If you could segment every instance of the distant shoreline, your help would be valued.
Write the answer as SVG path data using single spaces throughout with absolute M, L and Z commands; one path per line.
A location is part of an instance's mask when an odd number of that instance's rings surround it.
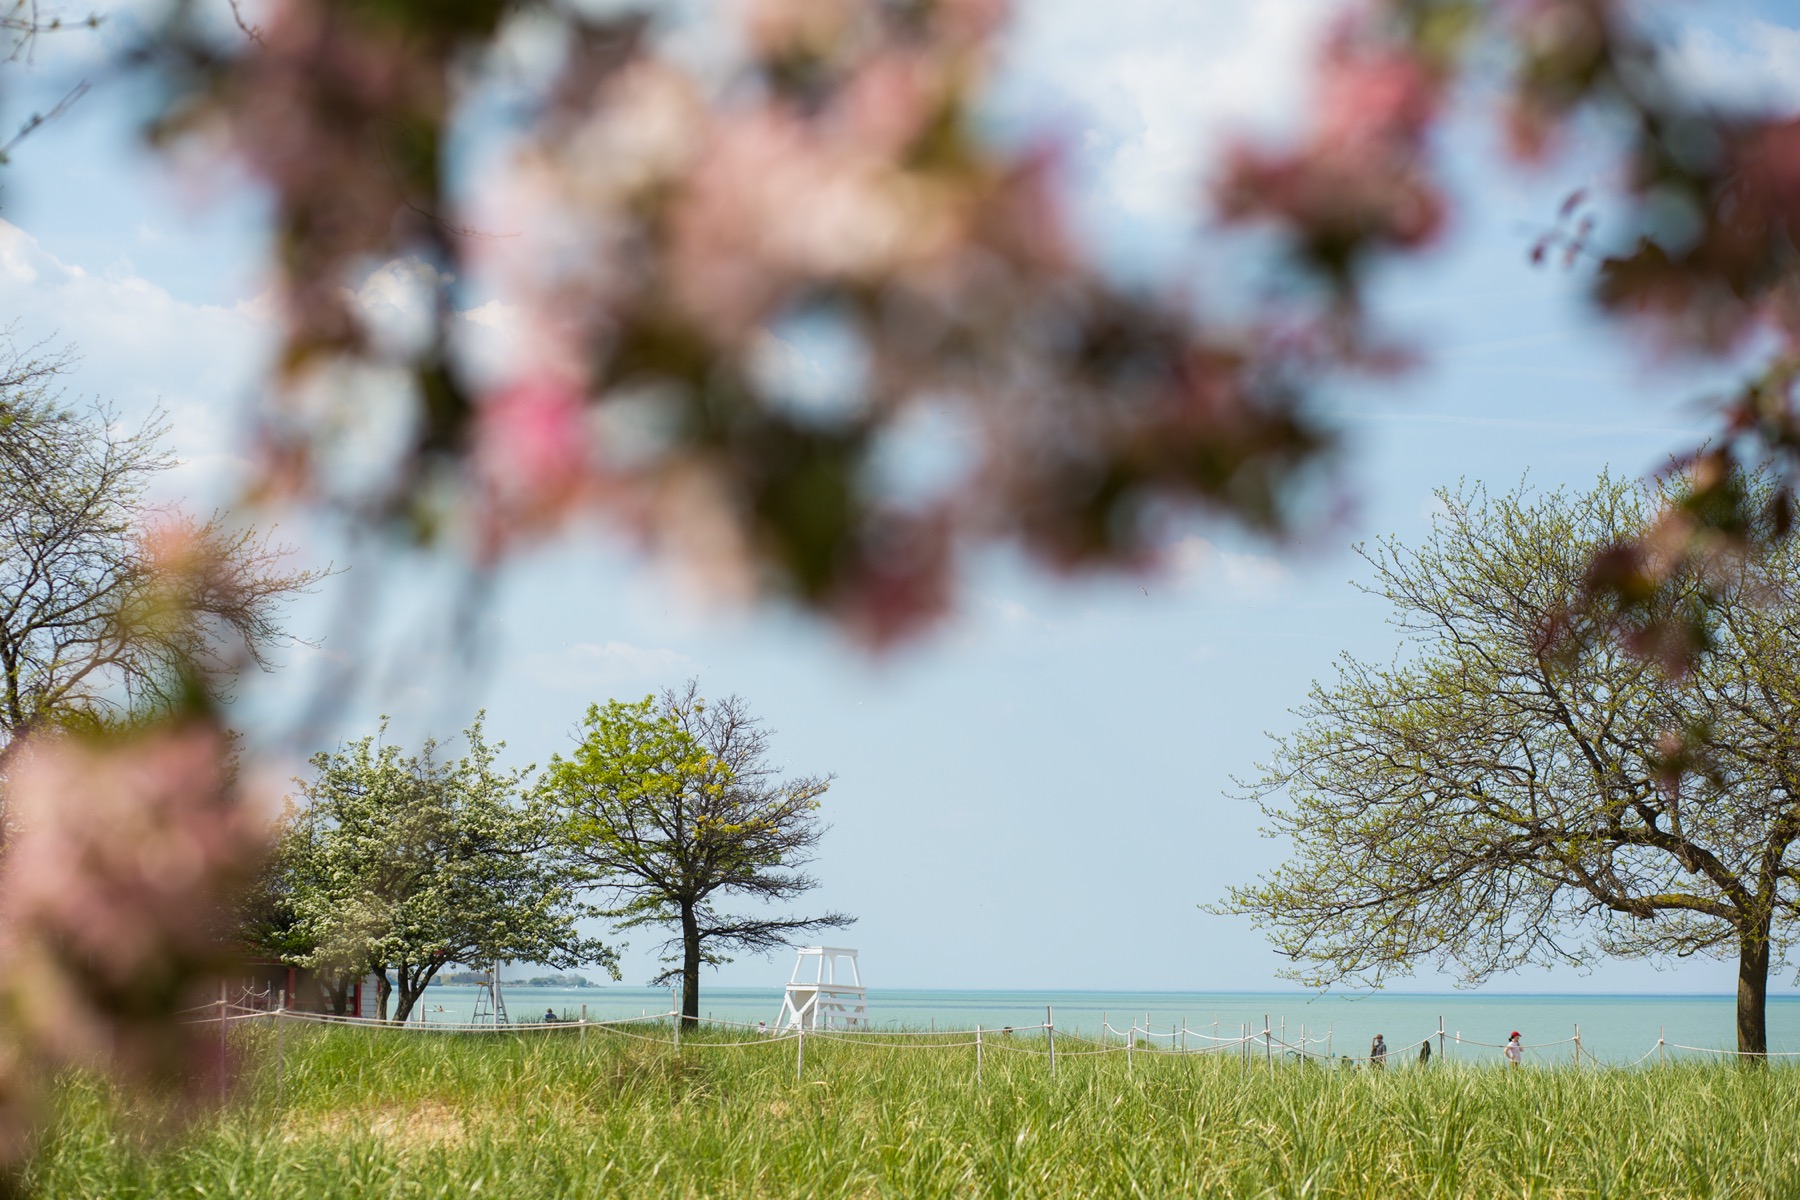
M 606 990 L 605 985 L 595 984 L 574 984 L 558 983 L 552 984 L 534 983 L 522 980 L 501 980 L 502 988 L 520 988 L 551 991 L 597 991 Z M 464 989 L 477 990 L 484 988 L 486 984 L 457 982 L 457 983 L 433 981 L 429 984 L 428 988 Z

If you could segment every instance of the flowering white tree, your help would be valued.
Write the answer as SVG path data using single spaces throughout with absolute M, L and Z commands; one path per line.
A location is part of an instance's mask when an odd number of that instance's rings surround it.
M 293 873 L 291 900 L 302 936 L 313 948 L 302 961 L 323 971 L 368 970 L 377 976 L 380 1017 L 404 1021 L 436 973 L 447 964 L 521 960 L 567 968 L 599 962 L 617 978 L 616 954 L 600 942 L 580 935 L 576 922 L 588 912 L 559 877 L 553 857 L 545 853 L 550 827 L 540 806 L 519 796 L 527 770 L 504 772 L 495 764 L 499 746 L 484 742 L 480 716 L 464 734 L 466 754 L 453 762 L 443 761 L 434 741 L 410 757 L 377 734 L 312 759 L 316 775 L 300 785 L 301 802 L 285 820 L 283 858 Z

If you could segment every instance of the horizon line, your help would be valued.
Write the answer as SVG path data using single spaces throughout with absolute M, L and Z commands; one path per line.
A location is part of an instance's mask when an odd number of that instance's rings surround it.
M 1220 996 L 1273 996 L 1360 1001 L 1381 997 L 1436 999 L 1527 998 L 1556 999 L 1736 999 L 1735 993 L 1722 991 L 1693 992 L 1681 991 L 1475 991 L 1471 990 L 1425 991 L 1378 990 L 1364 992 L 1261 989 L 1082 988 L 1064 987 L 1035 988 L 902 985 L 867 986 L 869 993 L 905 991 L 1026 996 L 1050 994 L 1107 996 L 1112 995 Z M 701 991 L 783 991 L 786 983 L 763 984 L 704 983 Z M 560 990 L 598 990 L 665 991 L 669 989 L 640 984 L 607 981 Z M 1768 1002 L 1800 1001 L 1800 988 L 1786 995 L 1768 994 Z M 525 983 L 524 978 L 502 980 L 506 983 Z M 479 984 L 445 984 L 441 986 L 479 986 Z M 543 986 L 546 991 L 560 989 Z

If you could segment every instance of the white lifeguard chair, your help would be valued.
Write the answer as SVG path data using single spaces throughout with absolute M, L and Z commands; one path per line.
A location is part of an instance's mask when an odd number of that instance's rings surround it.
M 484 971 L 485 976 L 477 995 L 476 1006 L 471 1020 L 473 1024 L 505 1025 L 510 1023 L 503 994 L 501 980 L 501 963 L 497 961 Z
M 776 1030 L 806 1029 L 810 1030 L 867 1028 L 866 991 L 860 978 L 856 950 L 836 947 L 803 947 L 798 949 L 796 966 L 787 986 L 782 1009 L 776 1023 Z

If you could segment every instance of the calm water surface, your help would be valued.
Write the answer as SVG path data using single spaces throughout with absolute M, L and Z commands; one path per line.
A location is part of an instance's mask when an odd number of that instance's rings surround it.
M 1049 1006 L 1058 1030 L 1091 1036 L 1099 1031 L 1103 1016 L 1116 1030 L 1135 1025 L 1165 1034 L 1185 1022 L 1190 1050 L 1207 1044 L 1206 1037 L 1237 1038 L 1241 1026 L 1260 1032 L 1266 1015 L 1277 1037 L 1298 1044 L 1303 1026 L 1308 1039 L 1330 1039 L 1311 1048 L 1363 1056 L 1374 1033 L 1381 1032 L 1395 1051 L 1437 1032 L 1441 1018 L 1451 1059 L 1495 1060 L 1499 1050 L 1474 1043 L 1502 1044 L 1511 1030 L 1520 1030 L 1525 1044 L 1557 1043 L 1528 1051 L 1528 1059 L 1550 1064 L 1572 1058 L 1570 1040 L 1579 1024 L 1584 1052 L 1614 1063 L 1630 1063 L 1654 1049 L 1661 1032 L 1669 1043 L 1712 1049 L 1735 1047 L 1735 1010 L 1732 996 L 1501 995 L 1484 993 L 1347 995 L 1064 991 L 978 991 L 871 988 L 868 994 L 869 1015 L 878 1028 L 996 1029 L 1010 1025 L 1022 1031 L 1042 1024 Z M 513 1021 L 539 1020 L 548 1007 L 561 1017 L 600 1020 L 666 1013 L 671 1006 L 669 991 L 618 986 L 562 989 L 515 987 L 504 994 Z M 781 989 L 702 987 L 701 1013 L 722 1020 L 774 1023 L 781 1005 Z M 426 1021 L 467 1021 L 474 1014 L 477 988 L 443 985 L 429 989 L 422 1003 Z M 1770 997 L 1768 1016 L 1771 1052 L 1800 1051 L 1800 997 Z M 1669 1055 L 1692 1056 L 1671 1046 Z

